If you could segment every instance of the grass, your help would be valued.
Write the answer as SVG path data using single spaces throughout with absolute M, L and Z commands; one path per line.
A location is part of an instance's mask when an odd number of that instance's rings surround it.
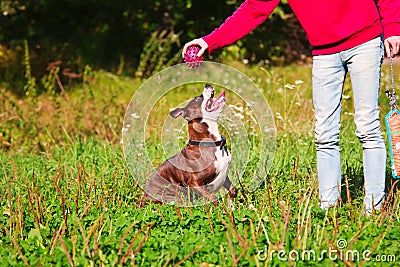
M 10 88 L 1 88 L 0 103 L 0 127 L 2 151 L 0 155 L 0 261 L 3 266 L 107 266 L 124 265 L 157 266 L 372 266 L 384 262 L 386 266 L 395 266 L 400 260 L 400 210 L 400 195 L 396 181 L 390 178 L 388 164 L 388 205 L 386 210 L 366 218 L 362 213 L 362 172 L 361 147 L 354 133 L 350 84 L 346 82 L 341 138 L 343 181 L 340 207 L 324 212 L 318 208 L 317 179 L 315 169 L 315 150 L 313 142 L 313 117 L 309 66 L 294 66 L 264 69 L 245 66 L 233 61 L 232 66 L 238 68 L 258 84 L 271 107 L 277 127 L 276 150 L 273 164 L 263 185 L 255 192 L 246 192 L 246 185 L 240 187 L 234 211 L 227 209 L 226 199 L 222 199 L 219 206 L 182 207 L 152 204 L 140 209 L 136 207 L 142 193 L 134 180 L 151 172 L 152 166 L 137 163 L 136 173 L 130 173 L 124 160 L 120 140 L 124 113 L 131 97 L 142 81 L 118 76 L 101 71 L 91 73 L 90 79 L 72 89 L 67 90 L 67 94 L 47 93 L 34 98 L 30 97 L 21 98 L 12 94 Z M 180 101 L 194 97 L 189 90 L 182 90 L 176 98 L 169 96 L 158 102 L 148 125 L 158 125 L 159 114 L 167 113 Z M 169 155 L 163 155 L 158 138 L 151 138 L 148 153 L 154 165 L 161 162 Z M 244 176 L 256 175 L 257 147 L 255 144 Z M 382 88 L 389 87 L 388 69 L 385 64 L 382 79 Z M 382 116 L 388 112 L 387 100 L 382 91 L 381 100 Z M 152 128 L 150 136 L 156 136 L 160 129 Z

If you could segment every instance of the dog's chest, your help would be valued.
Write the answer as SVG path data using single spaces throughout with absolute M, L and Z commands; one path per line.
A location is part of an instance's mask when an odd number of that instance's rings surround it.
M 225 148 L 221 149 L 218 148 L 216 152 L 215 151 L 215 155 L 216 161 L 215 159 L 214 165 L 216 169 L 216 173 L 218 174 L 225 171 L 225 173 L 227 169 L 231 160 L 231 155 L 229 151 L 226 149 L 225 151 Z
M 224 184 L 227 176 L 228 167 L 231 160 L 231 156 L 230 152 L 224 149 L 219 149 L 219 147 L 215 153 L 215 157 L 214 166 L 216 170 L 216 176 L 214 180 L 208 185 L 210 187 L 211 191 L 215 192 L 219 190 Z
M 216 192 L 223 186 L 225 182 L 230 161 L 231 161 L 231 155 L 229 151 L 224 147 L 217 147 L 217 149 L 215 152 L 215 157 L 214 166 L 216 171 L 215 178 L 212 182 L 208 184 L 210 191 Z M 216 140 L 221 140 L 221 136 L 218 129 L 218 124 L 214 121 L 206 120 L 202 120 L 207 123 L 208 127 L 208 131 L 218 139 Z

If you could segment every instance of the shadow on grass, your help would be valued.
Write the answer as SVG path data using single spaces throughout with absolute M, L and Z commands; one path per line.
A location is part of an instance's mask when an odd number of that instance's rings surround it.
M 364 184 L 364 176 L 363 169 L 356 166 L 351 166 L 348 164 L 346 164 L 344 172 L 342 179 L 341 190 L 340 198 L 341 196 L 341 204 L 345 204 L 349 203 L 358 202 L 362 203 L 365 195 Z M 391 170 L 387 168 L 386 173 L 385 191 L 386 195 L 385 206 L 391 206 L 394 204 L 395 198 L 396 193 L 400 191 L 400 179 L 394 179 L 392 176 Z

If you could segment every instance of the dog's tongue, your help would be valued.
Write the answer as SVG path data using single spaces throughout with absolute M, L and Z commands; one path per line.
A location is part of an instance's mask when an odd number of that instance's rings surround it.
M 220 99 L 221 98 L 225 97 L 225 93 L 226 92 L 222 91 L 219 96 L 218 96 L 216 100 Z

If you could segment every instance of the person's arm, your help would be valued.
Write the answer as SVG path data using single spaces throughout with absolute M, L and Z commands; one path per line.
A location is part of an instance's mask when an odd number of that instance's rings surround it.
M 400 45 L 400 1 L 396 0 L 378 0 L 377 4 L 381 18 L 381 22 L 383 27 L 384 35 L 384 43 L 386 55 L 389 56 L 391 50 L 393 56 L 399 53 Z
M 222 25 L 214 30 L 211 34 L 201 38 L 192 40 L 192 41 L 185 44 L 182 54 L 184 55 L 188 46 L 193 45 L 199 45 L 201 49 L 198 54 L 200 57 L 208 47 L 209 53 L 224 46 L 231 44 L 249 33 L 260 24 L 267 19 L 274 9 L 281 0 L 247 0 L 240 5 L 240 7 L 229 17 L 228 17 Z

